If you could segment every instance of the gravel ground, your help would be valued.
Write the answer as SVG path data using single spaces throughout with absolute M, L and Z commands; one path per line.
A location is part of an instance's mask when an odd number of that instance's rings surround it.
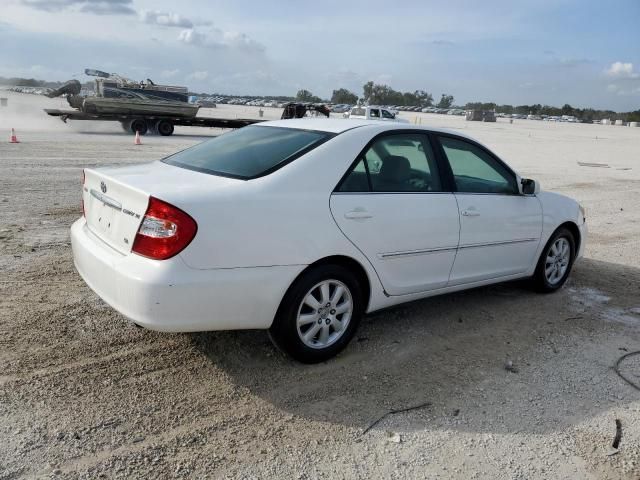
M 9 94 L 10 107 L 0 110 L 0 130 L 19 125 L 20 144 L 0 144 L 0 478 L 227 478 L 340 479 L 373 478 L 548 479 L 640 479 L 640 395 L 611 370 L 620 355 L 640 348 L 640 129 L 523 121 L 486 124 L 435 115 L 418 115 L 422 123 L 461 129 L 487 144 L 525 175 L 540 179 L 544 187 L 571 195 L 586 205 L 590 234 L 585 259 L 578 263 L 565 289 L 542 297 L 520 283 L 506 284 L 425 300 L 367 316 L 349 349 L 333 361 L 313 366 L 300 365 L 280 355 L 262 331 L 162 334 L 137 328 L 102 302 L 80 279 L 73 267 L 68 234 L 69 225 L 80 215 L 80 173 L 83 166 L 135 163 L 155 159 L 220 133 L 214 130 L 179 128 L 173 138 L 143 137 L 143 146 L 133 146 L 132 138 L 110 124 L 67 125 L 43 117 L 39 109 L 60 103 L 36 97 Z M 640 357 L 631 357 L 620 366 L 627 377 L 640 381 Z M 255 109 L 225 107 L 211 113 L 228 116 L 256 116 Z M 618 419 L 623 432 L 618 450 L 611 450 Z M 418 409 L 388 415 L 367 432 L 367 428 L 387 412 L 421 405 Z M 603 163 L 607 167 L 584 167 L 576 162 Z M 266 117 L 279 116 L 279 110 L 266 110 Z

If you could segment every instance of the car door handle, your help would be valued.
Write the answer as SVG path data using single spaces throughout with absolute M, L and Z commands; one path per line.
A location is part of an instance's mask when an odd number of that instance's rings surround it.
M 462 215 L 465 216 L 469 217 L 480 216 L 480 214 L 478 211 L 474 210 L 464 210 L 463 212 L 462 210 Z
M 345 212 L 344 217 L 348 219 L 367 219 L 372 218 L 372 216 L 369 212 L 364 209 L 355 209 L 346 213 Z

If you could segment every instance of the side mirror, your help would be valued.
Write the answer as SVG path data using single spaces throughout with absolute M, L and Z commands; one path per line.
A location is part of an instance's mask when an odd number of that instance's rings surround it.
M 536 180 L 530 179 L 521 179 L 521 188 L 522 194 L 527 195 L 534 195 L 540 192 L 540 184 Z

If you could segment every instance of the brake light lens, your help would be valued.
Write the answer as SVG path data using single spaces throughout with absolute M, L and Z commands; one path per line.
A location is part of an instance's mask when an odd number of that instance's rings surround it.
M 163 260 L 173 257 L 186 248 L 196 235 L 197 227 L 195 220 L 182 210 L 156 198 L 150 196 L 148 207 L 133 243 L 132 251 L 139 255 L 158 260 Z

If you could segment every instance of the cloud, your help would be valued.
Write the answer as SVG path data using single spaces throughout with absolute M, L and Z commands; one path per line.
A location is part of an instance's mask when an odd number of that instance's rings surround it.
M 230 46 L 239 48 L 247 50 L 264 51 L 264 47 L 263 45 L 247 36 L 246 34 L 238 32 L 223 32 L 223 43 L 224 43 Z
M 640 78 L 640 74 L 634 71 L 633 64 L 631 63 L 625 63 L 618 61 L 611 64 L 609 68 L 604 71 L 609 77 L 618 78 L 625 78 L 630 79 Z
M 206 43 L 207 39 L 206 35 L 199 32 L 193 29 L 187 29 L 181 31 L 177 37 L 178 41 L 182 42 L 189 45 L 194 45 L 201 46 Z
M 439 46 L 452 46 L 456 44 L 453 41 L 441 39 L 439 39 L 431 41 L 431 44 Z
M 621 96 L 630 96 L 640 95 L 640 85 L 636 86 L 623 86 L 616 84 L 609 84 L 606 88 L 607 92 L 615 94 Z
M 176 13 L 170 12 L 165 12 L 154 10 L 144 10 L 140 12 L 140 19 L 145 23 L 167 27 L 176 27 L 189 29 L 193 28 L 194 24 L 191 20 Z
M 181 71 L 178 69 L 173 69 L 171 70 L 163 70 L 160 74 L 161 77 L 166 78 L 171 78 L 176 76 Z
M 208 78 L 209 74 L 207 71 L 195 71 L 190 74 L 187 77 L 188 80 L 193 80 L 202 81 Z
M 559 58 L 558 63 L 563 67 L 569 67 L 567 68 L 576 67 L 582 65 L 587 65 L 593 63 L 593 60 L 586 58 Z
M 394 76 L 391 74 L 387 73 L 383 73 L 376 76 L 375 76 L 373 81 L 378 84 L 389 84 L 393 82 Z
M 100 15 L 128 15 L 135 14 L 135 10 L 132 8 L 133 0 L 22 0 L 23 5 L 36 9 L 49 12 L 58 12 L 69 9 L 73 9 L 85 13 Z
M 340 86 L 344 84 L 351 84 L 355 82 L 359 85 L 362 83 L 364 83 L 362 74 L 349 69 L 342 68 L 332 71 L 327 72 L 326 76 L 329 81 Z
M 265 49 L 263 45 L 243 33 L 237 32 L 225 31 L 215 28 L 211 28 L 205 31 L 200 31 L 193 28 L 181 30 L 177 38 L 179 42 L 189 45 L 215 49 L 233 49 L 239 51 L 244 51 L 250 53 L 263 53 Z

